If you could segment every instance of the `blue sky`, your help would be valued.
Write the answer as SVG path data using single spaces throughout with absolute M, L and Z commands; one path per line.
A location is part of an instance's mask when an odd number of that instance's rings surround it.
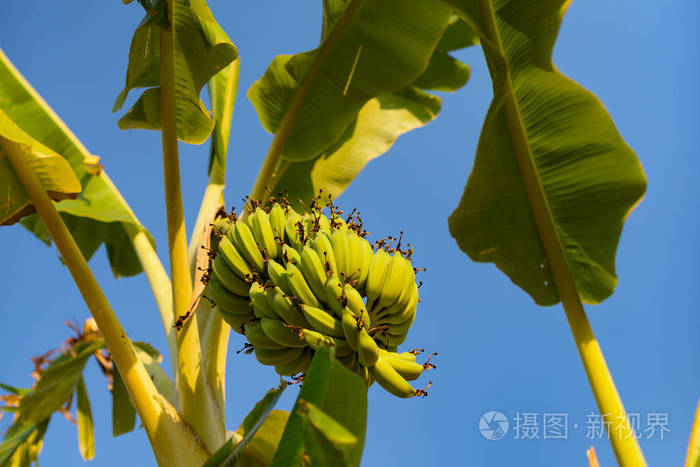
M 389 153 L 370 164 L 338 202 L 345 208 L 359 207 L 369 231 L 382 236 L 402 230 L 416 249 L 415 262 L 425 268 L 419 314 L 405 345 L 439 352 L 438 368 L 418 383 L 435 382 L 427 399 L 400 400 L 373 386 L 369 393 L 370 411 L 364 465 L 586 466 L 585 450 L 593 444 L 603 467 L 616 465 L 608 441 L 587 437 L 587 414 L 597 410 L 561 306 L 539 308 L 492 265 L 471 263 L 449 235 L 446 220 L 459 201 L 471 167 L 482 121 L 491 98 L 491 85 L 480 49 L 474 48 L 457 54 L 473 67 L 470 84 L 454 94 L 443 94 L 443 111 L 434 123 L 402 137 Z M 639 441 L 650 465 L 681 465 L 700 388 L 698 361 L 700 354 L 698 211 L 700 194 L 697 148 L 700 143 L 700 46 L 700 4 L 694 1 L 652 2 L 577 0 L 569 7 L 555 50 L 555 62 L 560 70 L 602 98 L 624 138 L 638 154 L 650 182 L 645 199 L 627 220 L 617 255 L 619 285 L 614 296 L 599 306 L 586 309 L 628 412 L 640 414 L 642 430 L 652 414 L 667 414 L 669 432 Z M 119 130 L 110 106 L 123 85 L 130 38 L 143 13 L 136 3 L 25 0 L 3 4 L 0 47 L 92 152 L 101 156 L 107 171 L 155 238 L 167 265 L 159 133 Z M 17 226 L 0 229 L 2 299 L 0 303 L 0 381 L 21 386 L 31 384 L 29 358 L 57 345 L 70 334 L 62 321 L 90 316 L 58 254 Z M 248 193 L 271 138 L 262 128 L 244 91 L 261 75 L 274 56 L 315 48 L 320 33 L 320 2 L 231 2 L 210 0 L 211 9 L 239 49 L 242 62 L 239 98 L 234 114 L 226 195 L 229 206 Z M 102 249 L 90 263 L 130 337 L 167 349 L 153 300 L 143 276 L 113 280 Z M 109 393 L 96 365 L 90 362 L 86 378 L 96 420 L 97 456 L 92 465 L 149 465 L 153 458 L 143 430 L 112 439 Z M 236 351 L 244 341 L 233 335 L 228 355 L 227 427 L 234 429 L 262 394 L 279 380 L 273 370 Z M 184 202 L 189 228 L 193 224 L 206 180 L 207 146 L 181 146 Z M 74 427 L 57 415 L 50 424 L 41 459 L 43 465 L 80 465 Z M 478 430 L 479 416 L 492 409 L 504 413 L 512 426 L 504 439 L 490 442 Z M 544 415 L 554 413 L 568 414 L 568 439 L 541 439 Z M 513 427 L 517 414 L 534 413 L 540 426 L 540 440 L 517 439 Z M 291 388 L 279 405 L 289 409 L 298 389 Z M 9 425 L 7 417 L 0 422 L 1 431 Z

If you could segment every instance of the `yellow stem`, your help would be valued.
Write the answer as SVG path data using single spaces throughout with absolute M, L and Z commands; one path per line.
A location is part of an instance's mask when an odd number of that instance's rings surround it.
M 506 70 L 503 97 L 503 109 L 512 139 L 513 148 L 523 179 L 536 226 L 564 308 L 578 350 L 601 414 L 610 423 L 606 425 L 618 463 L 624 467 L 637 467 L 646 465 L 644 458 L 598 343 L 589 324 L 584 310 L 555 226 L 553 218 L 536 166 L 519 108 L 510 74 Z M 485 35 L 498 49 L 503 56 L 503 49 L 493 10 L 492 0 L 480 0 L 480 4 Z
M 697 407 L 694 421 L 691 433 L 686 456 L 685 467 L 697 467 L 700 463 L 700 402 L 699 400 Z
M 160 29 L 160 89 L 161 101 L 163 164 L 167 221 L 174 310 L 176 316 L 184 314 L 189 307 L 192 296 L 192 282 L 189 268 L 185 222 L 183 210 L 176 125 L 174 65 L 174 32 L 176 19 L 172 0 L 168 0 L 168 6 L 170 29 Z M 187 322 L 177 336 L 178 358 L 177 386 L 181 411 L 185 420 L 194 428 L 212 453 L 225 441 L 225 430 L 221 408 L 217 404 L 210 386 L 202 370 L 201 350 L 196 313 Z
M 123 379 L 149 438 L 154 453 L 159 464 L 163 465 L 184 466 L 202 463 L 206 458 L 207 454 L 190 428 L 180 417 L 178 413 L 159 393 L 139 359 L 131 342 L 111 307 L 74 240 L 41 183 L 29 166 L 19 144 L 0 137 L 0 144 L 4 150 L 17 176 L 28 194 L 51 236 L 100 330 Z

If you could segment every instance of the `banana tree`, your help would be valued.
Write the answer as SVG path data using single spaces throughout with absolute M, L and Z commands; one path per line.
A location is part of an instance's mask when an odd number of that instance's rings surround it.
M 411 384 L 434 366 L 430 356 L 417 361 L 418 350 L 401 349 L 420 307 L 418 269 L 411 262 L 413 247 L 400 236 L 371 239 L 357 211 L 341 210 L 335 202 L 370 161 L 386 153 L 400 136 L 437 118 L 442 100 L 433 91 L 455 91 L 467 83 L 471 69 L 452 55 L 454 50 L 481 45 L 491 74 L 494 98 L 485 119 L 473 169 L 459 205 L 449 219 L 450 232 L 473 261 L 492 262 L 541 306 L 562 304 L 601 413 L 613 414 L 621 425 L 609 428 L 613 448 L 620 465 L 645 465 L 643 457 L 582 305 L 606 300 L 616 287 L 615 254 L 624 219 L 645 193 L 646 180 L 639 162 L 596 97 L 557 71 L 550 56 L 566 5 L 565 1 L 415 0 L 323 0 L 322 36 L 316 49 L 276 58 L 247 92 L 263 127 L 274 136 L 241 210 L 226 210 L 224 199 L 228 146 L 240 71 L 239 51 L 218 23 L 204 0 L 138 0 L 145 16 L 133 34 L 124 86 L 112 109 L 119 112 L 133 93 L 139 97 L 118 119 L 119 128 L 161 131 L 169 274 L 164 268 L 151 237 L 91 151 L 84 146 L 0 50 L 0 180 L 9 200 L 0 209 L 2 224 L 20 223 L 41 239 L 55 245 L 93 316 L 54 355 L 39 360 L 32 389 L 3 385 L 5 408 L 16 417 L 0 448 L 0 465 L 28 465 L 37 460 L 52 413 L 70 414 L 71 401 L 76 400 L 79 449 L 85 461 L 94 457 L 94 422 L 82 369 L 92 356 L 101 367 L 112 395 L 114 436 L 133 430 L 138 414 L 158 465 L 360 465 L 367 421 L 367 389 L 375 383 L 397 397 L 426 396 L 431 383 Z M 162 368 L 162 354 L 147 343 L 131 341 L 86 262 L 104 242 L 115 276 L 146 274 L 165 333 L 172 377 Z M 280 374 L 280 385 L 264 394 L 235 432 L 227 429 L 225 412 L 227 351 L 231 330 L 245 337 L 245 351 Z M 209 141 L 208 180 L 190 240 L 186 235 L 178 144 L 201 144 Z M 291 411 L 274 409 L 286 387 L 303 383 Z M 199 96 L 206 85 L 210 110 Z

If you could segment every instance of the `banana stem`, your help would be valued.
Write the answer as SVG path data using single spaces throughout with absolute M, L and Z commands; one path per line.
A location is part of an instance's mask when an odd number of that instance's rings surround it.
M 174 37 L 175 20 L 173 1 L 168 0 L 168 8 L 170 29 L 162 29 L 160 33 L 160 85 L 162 124 L 162 137 L 165 196 L 174 309 L 175 315 L 184 314 L 189 307 L 192 296 L 192 282 L 189 268 L 184 214 L 183 209 L 175 113 L 174 52 Z M 225 440 L 225 431 L 221 409 L 217 405 L 214 396 L 202 370 L 201 350 L 196 313 L 187 322 L 177 337 L 177 354 L 178 358 L 177 381 L 180 406 L 184 419 L 192 426 L 213 453 Z
M 78 247 L 41 183 L 27 163 L 21 148 L 18 144 L 0 137 L 0 145 L 4 150 L 13 169 L 28 194 L 51 236 L 100 330 L 123 379 L 148 436 L 159 465 L 185 466 L 206 461 L 207 454 L 199 443 L 196 436 L 171 405 L 160 395 L 137 355 L 131 342 L 116 316 Z

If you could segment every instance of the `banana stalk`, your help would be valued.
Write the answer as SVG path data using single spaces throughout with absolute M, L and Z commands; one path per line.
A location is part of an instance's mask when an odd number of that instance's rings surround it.
M 0 144 L 7 155 L 9 161 L 43 221 L 82 295 L 102 334 L 122 377 L 148 436 L 157 461 L 161 465 L 184 466 L 201 463 L 207 459 L 207 452 L 189 426 L 157 390 L 136 352 L 74 240 L 37 177 L 28 165 L 18 144 L 0 137 Z
M 184 314 L 189 307 L 192 296 L 192 281 L 189 267 L 185 223 L 183 209 L 175 115 L 175 104 L 173 50 L 174 26 L 169 29 L 162 29 L 160 33 L 160 84 L 161 102 L 163 163 L 167 222 L 174 309 L 177 316 Z M 203 371 L 199 333 L 196 313 L 187 321 L 177 337 L 178 358 L 177 385 L 180 407 L 184 418 L 194 429 L 212 452 L 225 442 L 225 430 L 222 410 L 219 406 Z M 169 25 L 175 25 L 173 0 L 168 0 Z

